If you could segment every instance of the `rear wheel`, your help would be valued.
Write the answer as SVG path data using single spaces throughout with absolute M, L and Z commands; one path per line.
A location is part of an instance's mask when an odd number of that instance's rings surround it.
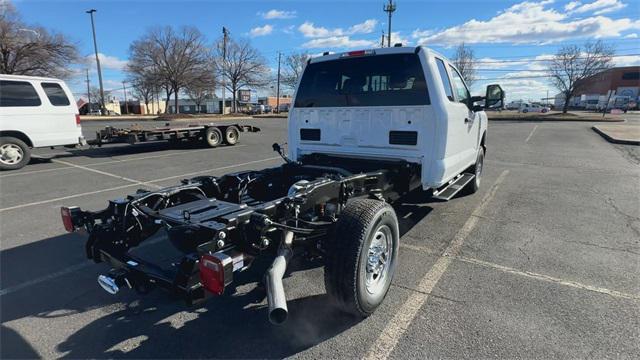
M 221 131 L 217 128 L 215 127 L 208 127 L 205 133 L 205 141 L 208 146 L 214 148 L 218 146 L 222 143 L 222 135 Z
M 0 170 L 15 170 L 23 167 L 29 163 L 31 154 L 30 148 L 22 140 L 12 137 L 0 137 Z
M 228 145 L 235 145 L 238 141 L 239 135 L 239 131 L 237 127 L 233 126 L 230 126 L 226 128 L 225 133 L 225 140 Z
M 397 257 L 399 246 L 399 228 L 396 215 L 392 207 L 388 204 L 379 200 L 359 199 L 350 203 L 341 214 L 336 227 L 335 236 L 328 240 L 324 277 L 326 290 L 340 308 L 346 312 L 363 317 L 370 315 L 382 303 L 389 289 L 397 264 Z

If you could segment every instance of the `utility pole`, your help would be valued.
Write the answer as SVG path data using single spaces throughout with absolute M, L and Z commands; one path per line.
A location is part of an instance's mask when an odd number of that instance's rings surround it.
M 86 72 L 86 78 L 87 88 L 88 106 L 88 111 L 91 112 L 92 108 L 91 102 L 90 85 L 89 74 L 89 70 L 87 67 Z
M 280 79 L 281 59 L 281 52 L 278 52 L 278 63 L 277 82 L 277 86 L 276 95 L 277 93 L 276 100 L 276 113 L 279 113 L 280 97 Z
M 226 100 L 225 96 L 226 84 L 226 52 L 227 34 L 227 30 L 224 26 L 223 29 L 223 53 L 222 76 L 222 106 L 221 113 L 224 115 L 226 112 Z
M 382 31 L 381 44 L 381 48 L 385 47 L 384 46 L 385 34 L 383 29 Z
M 95 30 L 94 19 L 93 14 L 98 10 L 92 9 L 85 12 L 90 14 L 92 29 L 93 38 L 95 54 L 99 81 L 100 95 L 100 102 L 102 116 L 106 114 L 103 84 L 101 69 L 98 53 L 98 50 Z
M 388 13 L 388 25 L 387 40 L 388 47 L 391 47 L 391 33 L 392 35 L 391 26 L 392 13 L 395 12 L 396 8 L 396 4 L 392 2 L 394 1 L 393 0 L 389 0 L 389 3 L 386 5 L 384 5 L 383 10 Z
M 125 107 L 124 106 L 125 114 L 127 114 L 129 113 L 128 109 L 128 105 L 126 93 L 125 81 L 122 81 L 124 97 Z

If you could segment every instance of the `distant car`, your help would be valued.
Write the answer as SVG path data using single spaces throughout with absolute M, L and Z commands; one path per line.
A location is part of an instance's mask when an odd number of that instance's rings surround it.
M 280 104 L 278 108 L 278 112 L 288 112 L 290 108 L 290 104 L 286 103 L 287 104 Z
M 269 113 L 273 112 L 273 107 L 269 105 L 264 105 L 264 111 L 265 113 Z
M 116 112 L 112 110 L 106 110 L 106 115 L 111 116 L 120 116 L 121 114 Z
M 541 113 L 546 113 L 550 110 L 548 107 L 538 104 L 536 104 L 522 103 L 519 109 L 519 112 L 524 113 L 532 112 Z
M 0 170 L 7 170 L 20 169 L 29 163 L 32 148 L 60 146 L 71 146 L 86 143 L 82 133 L 78 109 L 71 91 L 62 80 L 51 78 L 10 75 L 0 75 Z
M 522 101 L 512 101 L 506 105 L 506 109 L 509 110 L 519 110 L 522 104 Z
M 92 110 L 88 112 L 87 115 L 95 116 L 99 116 L 103 114 L 102 113 L 101 110 Z

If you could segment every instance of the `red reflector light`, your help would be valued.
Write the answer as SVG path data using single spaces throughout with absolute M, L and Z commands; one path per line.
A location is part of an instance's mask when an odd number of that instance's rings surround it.
M 73 232 L 75 231 L 75 227 L 73 223 L 73 220 L 70 209 L 66 207 L 61 207 L 61 214 L 62 220 L 64 227 L 67 232 Z
M 81 126 L 81 124 L 80 115 L 76 114 L 75 117 L 76 124 L 77 126 Z
M 224 254 L 216 253 L 218 254 L 206 254 L 201 257 L 198 265 L 199 267 L 201 281 L 203 285 L 207 290 L 216 295 L 221 295 L 224 291 L 225 286 L 232 281 L 233 263 L 231 258 Z
M 366 54 L 365 50 L 359 50 L 357 51 L 352 51 L 347 53 L 348 56 L 362 56 Z

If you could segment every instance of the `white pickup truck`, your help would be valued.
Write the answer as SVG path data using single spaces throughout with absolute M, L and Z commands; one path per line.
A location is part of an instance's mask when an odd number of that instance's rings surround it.
M 62 207 L 62 222 L 69 232 L 84 228 L 89 234 L 86 246 L 87 256 L 95 261 L 108 263 L 111 269 L 97 279 L 104 291 L 116 295 L 125 286 L 144 294 L 157 286 L 192 303 L 235 290 L 234 274 L 249 268 L 258 256 L 274 260 L 257 280 L 263 282 L 269 310 L 269 320 L 276 325 L 284 322 L 288 314 L 283 278 L 292 257 L 324 260 L 326 290 L 340 309 L 359 316 L 368 316 L 380 305 L 386 295 L 397 267 L 400 236 L 398 221 L 391 203 L 412 191 L 431 191 L 436 198 L 449 199 L 464 188 L 473 194 L 480 185 L 486 147 L 487 115 L 475 102 L 483 102 L 485 107 L 502 106 L 504 95 L 499 85 L 488 85 L 485 96 L 472 96 L 456 68 L 443 56 L 426 48 L 395 47 L 342 53 L 313 58 L 308 63 L 299 82 L 288 120 L 288 157 L 278 143 L 272 146 L 286 161 L 283 165 L 267 169 L 234 173 L 218 177 L 206 176 L 183 180 L 181 184 L 160 190 L 141 190 L 124 198 L 114 200 L 102 211 L 84 211 L 76 207 Z M 139 245 L 162 230 L 179 254 L 169 267 L 151 262 Z
M 13 170 L 21 168 L 30 162 L 31 148 L 59 146 L 72 146 L 86 144 L 82 134 L 78 109 L 71 92 L 67 86 L 62 80 L 50 78 L 0 74 L 0 170 Z

